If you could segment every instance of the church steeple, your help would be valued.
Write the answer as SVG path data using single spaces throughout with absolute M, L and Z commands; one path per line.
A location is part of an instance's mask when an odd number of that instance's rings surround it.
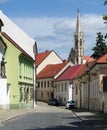
M 80 13 L 78 8 L 77 16 L 77 20 L 76 27 L 76 31 L 77 33 L 81 32 L 81 26 L 80 17 Z
M 72 48 L 70 53 L 69 56 L 68 60 L 74 63 L 75 64 L 82 64 L 83 63 L 84 51 L 84 33 L 82 31 L 80 19 L 80 13 L 78 8 L 77 16 L 76 29 L 76 30 L 74 34 L 74 48 Z

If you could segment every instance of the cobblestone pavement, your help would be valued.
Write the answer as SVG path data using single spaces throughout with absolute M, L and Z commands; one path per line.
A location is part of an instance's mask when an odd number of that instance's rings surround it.
M 22 115 L 29 113 L 36 112 L 44 112 L 42 113 L 48 112 L 52 112 L 50 113 L 58 111 L 56 112 L 65 112 L 65 108 L 64 107 L 60 107 L 60 108 L 54 106 L 50 106 L 46 103 L 42 102 L 37 102 L 36 106 L 35 104 L 35 109 L 31 108 L 19 109 L 7 109 L 9 110 L 0 109 L 0 124 L 3 122 L 16 117 Z M 70 112 L 69 109 L 68 112 Z
M 46 113 L 59 112 L 63 113 L 66 112 L 71 113 L 71 111 L 69 110 L 65 110 L 65 107 L 64 106 L 62 107 L 49 106 L 47 103 L 39 102 L 37 102 L 36 106 L 35 104 L 35 109 L 28 108 L 24 109 L 17 109 L 1 110 L 0 108 L 0 123 L 2 123 L 8 120 L 24 114 L 35 112 Z M 80 109 L 76 109 L 72 110 L 77 117 L 83 122 L 86 127 L 86 130 L 92 130 L 92 128 L 96 128 L 96 130 L 98 129 L 99 130 L 107 130 L 107 114 L 100 113 L 90 112 L 86 110 Z
M 59 112 L 61 112 L 66 113 L 64 112 L 68 113 L 66 112 L 70 113 L 72 112 L 66 109 L 65 111 L 65 106 L 60 106 L 60 107 L 48 105 L 47 103 L 39 102 L 38 102 L 35 108 L 36 112 L 41 112 L 46 113 L 44 112 L 49 113 L 51 112 L 52 113 L 56 112 L 54 113 Z
M 27 113 L 35 111 L 32 109 L 10 109 L 6 110 L 0 109 L 0 124 L 3 123 L 3 122 L 16 117 Z

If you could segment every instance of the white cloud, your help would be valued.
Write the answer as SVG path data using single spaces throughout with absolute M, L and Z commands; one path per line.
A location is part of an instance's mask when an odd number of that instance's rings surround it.
M 23 30 L 31 36 L 31 37 L 36 39 L 39 51 L 43 51 L 49 49 L 55 50 L 62 58 L 67 58 L 69 54 L 71 47 L 75 46 L 74 45 L 73 40 L 73 35 L 75 31 L 76 25 L 76 18 L 71 18 L 63 17 L 65 18 L 53 17 L 43 17 L 38 18 L 13 18 L 16 24 L 20 26 L 22 30 Z M 106 25 L 103 23 L 102 16 L 100 16 L 93 14 L 89 14 L 87 15 L 81 16 L 81 23 L 85 38 L 85 54 L 91 55 L 92 53 L 91 49 L 96 42 L 96 33 L 99 32 L 106 33 Z

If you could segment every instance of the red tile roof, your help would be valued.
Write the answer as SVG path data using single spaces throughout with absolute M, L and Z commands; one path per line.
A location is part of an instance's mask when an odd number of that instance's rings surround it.
M 75 78 L 76 75 L 80 69 L 83 65 L 74 65 L 76 66 L 71 66 L 67 68 L 65 72 L 62 74 L 60 74 L 62 75 L 57 78 L 58 81 L 65 80 L 70 80 L 74 78 Z
M 87 72 L 87 64 L 90 69 L 93 65 L 94 65 L 96 60 L 92 60 L 90 61 L 89 61 L 84 64 L 83 65 L 79 71 L 78 70 L 78 75 L 81 76 Z
M 43 78 L 54 77 L 61 69 L 65 67 L 68 62 L 65 61 L 65 62 L 58 64 L 50 64 L 45 67 L 37 76 L 37 78 Z
M 40 53 L 36 55 L 36 64 L 37 66 L 41 64 L 40 63 L 53 51 L 48 51 L 47 49 L 47 51 Z
M 107 63 L 107 53 L 105 54 L 96 61 L 96 63 Z
M 84 56 L 84 60 L 88 61 L 88 62 L 95 59 L 91 58 L 93 57 L 88 56 Z

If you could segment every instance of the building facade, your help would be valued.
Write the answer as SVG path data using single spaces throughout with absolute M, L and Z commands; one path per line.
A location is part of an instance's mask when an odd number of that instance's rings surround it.
M 6 108 L 4 109 L 13 108 L 33 107 L 34 107 L 35 97 L 35 91 L 34 93 L 35 85 L 35 54 L 36 52 L 35 41 L 31 38 L 25 33 L 14 23 L 1 11 L 0 12 L 0 32 L 0 64 L 1 62 L 0 69 L 0 85 L 1 83 L 0 92 L 0 108 Z
M 45 52 L 38 53 L 36 56 L 36 62 L 37 70 L 37 74 L 45 67 L 47 66 L 45 65 L 52 64 L 62 63 L 63 61 L 56 53 L 55 51 L 46 50 Z
M 107 60 L 107 54 L 105 54 L 97 60 L 93 60 L 92 62 L 87 62 L 87 63 L 83 65 L 82 69 L 78 72 L 77 79 L 73 79 L 73 99 L 77 101 L 77 107 L 80 108 L 80 107 L 83 108 L 90 110 L 94 110 L 94 111 L 107 113 L 107 102 L 106 104 L 107 96 L 107 63 L 106 58 Z
M 55 97 L 62 103 L 60 104 L 64 104 L 68 101 L 66 100 L 72 100 L 73 98 L 73 92 L 74 88 L 73 83 L 73 79 L 76 75 L 82 66 L 83 65 L 73 65 L 75 66 L 70 66 L 63 71 L 63 73 L 61 73 L 59 77 L 56 78 L 55 87 L 56 85 L 55 90 L 56 90 L 55 93 Z
M 55 77 L 59 72 L 60 74 L 60 71 L 69 63 L 65 61 L 63 63 L 55 64 L 50 64 L 45 67 L 37 76 L 37 86 L 38 84 L 37 89 L 37 99 L 43 101 L 47 102 L 49 99 L 50 98 L 55 98 L 55 90 L 56 88 Z
M 5 66 L 6 70 L 7 88 L 8 91 L 6 92 L 9 92 L 9 100 L 8 104 L 9 108 L 14 108 L 27 107 L 29 104 L 29 107 L 33 107 L 33 100 L 34 80 L 34 60 L 29 56 L 24 53 L 23 52 L 19 46 L 17 49 L 16 45 L 9 36 L 4 33 L 3 32 L 2 37 L 6 44 L 7 48 L 5 54 L 5 61 L 7 62 Z

